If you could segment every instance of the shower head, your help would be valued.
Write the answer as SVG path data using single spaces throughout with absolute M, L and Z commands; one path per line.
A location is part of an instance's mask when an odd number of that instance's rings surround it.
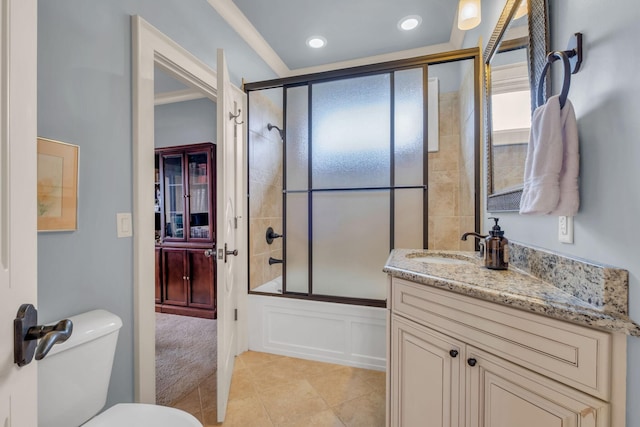
M 272 129 L 276 129 L 278 132 L 282 140 L 284 140 L 284 131 L 277 126 L 270 123 L 267 124 L 267 128 L 270 132 Z

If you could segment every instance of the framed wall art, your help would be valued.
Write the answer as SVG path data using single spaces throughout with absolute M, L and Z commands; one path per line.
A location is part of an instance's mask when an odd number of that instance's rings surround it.
M 38 231 L 72 231 L 77 229 L 78 164 L 79 156 L 79 146 L 43 138 L 37 138 L 37 198 L 38 220 Z

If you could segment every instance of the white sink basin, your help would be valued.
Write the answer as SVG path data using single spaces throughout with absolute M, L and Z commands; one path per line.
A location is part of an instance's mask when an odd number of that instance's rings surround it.
M 474 260 L 459 254 L 438 252 L 415 252 L 407 255 L 407 258 L 417 261 L 431 264 L 452 265 L 469 265 L 474 263 Z

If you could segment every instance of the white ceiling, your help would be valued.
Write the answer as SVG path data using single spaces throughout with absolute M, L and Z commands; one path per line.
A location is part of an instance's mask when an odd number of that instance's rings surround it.
M 207 0 L 239 34 L 259 53 L 277 74 L 283 77 L 290 75 L 345 67 L 421 55 L 460 48 L 465 33 L 457 29 L 457 13 L 458 0 L 240 0 Z M 398 28 L 398 21 L 409 15 L 418 15 L 423 19 L 418 29 L 403 31 Z M 312 35 L 320 35 L 327 39 L 327 45 L 321 49 L 311 49 L 306 44 L 306 40 Z
M 228 22 L 280 77 L 322 71 L 404 58 L 457 49 L 461 46 L 464 33 L 457 28 L 457 13 L 458 0 L 324 0 L 320 1 L 304 0 L 208 0 L 209 4 Z M 168 93 L 169 99 L 184 100 L 182 92 L 189 88 L 161 72 L 156 72 L 156 94 Z M 419 27 L 409 32 L 398 29 L 398 22 L 408 15 L 419 15 L 423 21 Z M 306 40 L 313 35 L 320 35 L 327 39 L 327 46 L 321 49 L 311 49 L 306 44 Z M 159 104 L 166 102 L 157 98 Z

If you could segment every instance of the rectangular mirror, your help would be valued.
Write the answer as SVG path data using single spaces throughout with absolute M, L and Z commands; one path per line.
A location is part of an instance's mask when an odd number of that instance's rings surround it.
M 535 107 L 537 84 L 544 65 L 549 42 L 547 5 L 546 0 L 507 0 L 505 6 L 484 54 L 485 70 L 485 135 L 487 159 L 487 210 L 490 212 L 519 210 L 523 184 L 524 167 L 528 145 L 531 115 Z M 542 92 L 547 95 L 547 87 Z

